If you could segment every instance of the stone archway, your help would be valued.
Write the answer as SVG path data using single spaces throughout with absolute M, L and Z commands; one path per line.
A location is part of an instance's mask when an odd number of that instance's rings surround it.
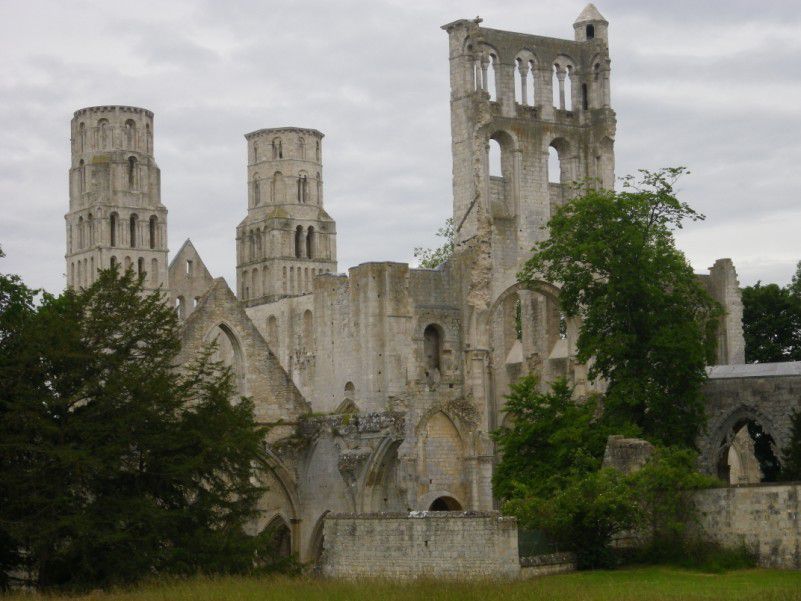
M 205 337 L 206 342 L 216 344 L 216 348 L 212 358 L 232 370 L 236 387 L 236 395 L 241 396 L 248 396 L 246 380 L 247 368 L 245 362 L 245 358 L 239 338 L 227 323 L 219 323 Z
M 775 481 L 781 468 L 772 425 L 768 418 L 752 408 L 740 407 L 734 411 L 716 428 L 713 440 L 714 455 L 708 458 L 707 470 L 728 484 L 733 485 Z
M 462 511 L 463 509 L 461 503 L 451 496 L 439 496 L 429 505 L 429 511 Z

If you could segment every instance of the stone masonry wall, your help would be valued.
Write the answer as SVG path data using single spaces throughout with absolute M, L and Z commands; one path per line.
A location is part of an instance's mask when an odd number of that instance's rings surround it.
M 327 516 L 325 523 L 322 568 L 324 576 L 356 578 L 368 577 L 402 579 L 425 577 L 452 579 L 474 579 L 487 578 L 510 579 L 520 577 L 516 519 L 489 512 L 428 512 L 365 514 L 338 514 Z
M 801 569 L 801 483 L 780 485 L 767 484 L 704 490 L 695 494 L 695 502 L 700 514 L 700 525 L 703 533 L 711 540 L 728 547 L 735 547 L 743 544 L 756 553 L 760 566 L 790 569 Z

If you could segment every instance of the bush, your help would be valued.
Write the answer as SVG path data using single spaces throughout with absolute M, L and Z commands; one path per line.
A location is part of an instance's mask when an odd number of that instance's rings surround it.
M 694 539 L 685 541 L 679 545 L 666 545 L 661 542 L 653 541 L 644 547 L 633 552 L 628 558 L 630 563 L 658 565 L 667 565 L 709 573 L 722 573 L 727 571 L 751 568 L 756 566 L 756 555 L 744 545 L 732 548 L 719 546 L 719 544 Z

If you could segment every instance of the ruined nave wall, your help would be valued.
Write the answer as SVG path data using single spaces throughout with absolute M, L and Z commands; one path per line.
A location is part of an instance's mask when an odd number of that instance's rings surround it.
M 245 310 L 316 412 L 344 411 L 351 404 L 362 411 L 406 410 L 434 393 L 437 398 L 456 398 L 462 395 L 460 315 L 449 270 L 411 270 L 407 264 L 385 262 L 363 264 L 351 269 L 348 275 L 323 274 L 315 278 L 313 293 L 250 307 Z

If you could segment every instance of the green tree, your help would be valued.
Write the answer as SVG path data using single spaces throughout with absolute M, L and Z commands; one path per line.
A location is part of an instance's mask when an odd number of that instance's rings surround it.
M 791 284 L 783 288 L 775 284 L 763 284 L 759 282 L 742 290 L 743 310 L 743 330 L 745 341 L 746 363 L 762 363 L 801 360 L 801 282 L 797 271 Z
M 249 570 L 263 538 L 247 535 L 244 526 L 258 515 L 257 501 L 264 489 L 253 483 L 263 454 L 264 431 L 254 422 L 252 402 L 247 398 L 233 399 L 234 386 L 231 371 L 211 359 L 213 349 L 207 349 L 189 365 L 177 369 L 175 362 L 179 347 L 177 319 L 158 292 L 145 293 L 141 276 L 107 269 L 89 289 L 44 296 L 40 307 L 33 308 L 27 292 L 2 307 L 0 353 L 0 529 L 23 552 L 24 565 L 36 586 L 93 586 L 132 581 L 153 573 L 242 572 Z
M 563 487 L 567 479 L 578 473 L 584 474 L 596 471 L 600 468 L 608 436 L 614 432 L 600 420 L 598 398 L 592 397 L 579 404 L 572 397 L 574 393 L 564 380 L 556 380 L 547 392 L 540 392 L 537 377 L 527 375 L 512 385 L 503 410 L 508 416 L 509 427 L 497 430 L 492 434 L 502 458 L 492 476 L 495 495 L 502 499 L 512 498 L 522 491 L 527 495 L 549 495 Z
M 10 403 L 5 391 L 7 383 L 3 378 L 4 368 L 8 363 L 9 359 L 18 353 L 23 341 L 17 335 L 35 315 L 35 307 L 34 302 L 38 291 L 28 288 L 17 275 L 0 274 L 0 432 L 10 418 Z M 9 587 L 9 573 L 21 564 L 23 558 L 20 554 L 21 546 L 19 542 L 12 534 L 12 525 L 4 518 L 2 508 L 9 507 L 16 493 L 7 479 L 0 477 L 0 592 Z M 0 433 L 0 476 L 17 468 L 13 457 L 5 451 L 7 442 Z M 0 258 L 6 256 L 0 247 Z
M 676 248 L 673 233 L 687 220 L 698 220 L 704 217 L 676 198 L 673 185 L 686 169 L 670 168 L 654 172 L 640 171 L 640 178 L 624 177 L 622 192 L 581 187 L 579 196 L 556 211 L 549 223 L 550 238 L 538 245 L 519 276 L 521 282 L 533 288 L 540 279 L 561 285 L 560 306 L 567 316 L 580 316 L 581 324 L 577 342 L 578 360 L 590 363 L 590 377 L 603 377 L 609 384 L 604 400 L 606 417 L 620 424 L 635 424 L 646 438 L 665 444 L 692 445 L 705 420 L 700 388 L 706 379 L 705 364 L 714 351 L 713 331 L 721 313 L 720 307 L 702 288 L 683 254 Z
M 447 218 L 445 225 L 437 230 L 436 235 L 445 240 L 443 245 L 434 249 L 429 249 L 417 246 L 414 250 L 414 257 L 419 260 L 420 267 L 430 269 L 435 269 L 448 260 L 453 254 L 455 243 L 455 230 L 452 218 Z
M 614 566 L 615 560 L 612 544 L 614 537 L 622 532 L 635 528 L 638 522 L 638 511 L 634 491 L 623 473 L 610 468 L 588 472 L 571 472 L 565 475 L 562 487 L 547 495 L 523 494 L 504 503 L 504 510 L 516 516 L 521 526 L 540 530 L 560 548 L 575 553 L 578 569 L 604 568 Z

